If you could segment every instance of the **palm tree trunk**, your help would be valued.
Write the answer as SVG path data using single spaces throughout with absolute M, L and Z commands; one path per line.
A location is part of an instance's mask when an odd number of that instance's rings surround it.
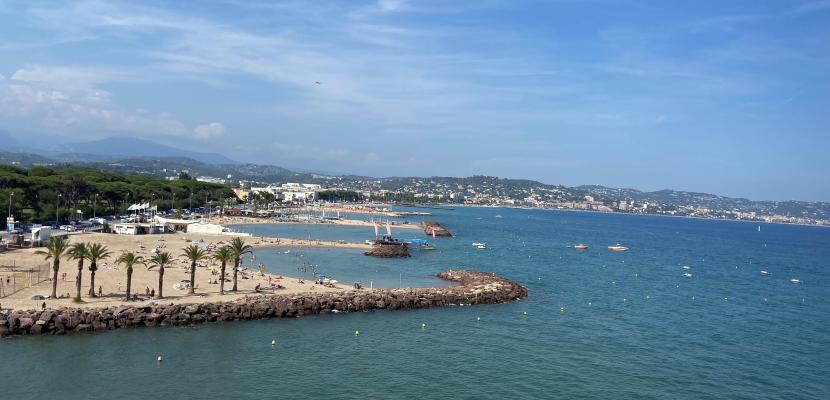
M 91 270 L 90 273 L 90 293 L 91 297 L 96 298 L 97 296 L 95 292 L 95 270 Z
M 225 262 L 222 262 L 220 270 L 220 295 L 224 295 L 224 284 L 226 264 Z
M 164 268 L 162 265 L 159 270 L 159 282 L 158 299 L 162 299 L 163 297 L 163 282 Z
M 237 279 L 238 269 L 240 261 L 241 260 L 237 259 L 234 264 L 233 277 L 233 286 L 232 291 L 235 292 L 237 291 Z
M 132 267 L 127 268 L 127 273 L 126 294 L 126 300 L 129 301 L 130 299 L 131 289 L 131 285 Z
M 82 278 L 83 264 L 83 260 L 79 260 L 78 265 L 78 271 L 76 279 L 76 300 L 79 301 L 81 300 L 81 288 Z
M 52 287 L 51 298 L 56 298 L 57 281 L 60 263 L 59 258 L 55 258 L 53 262 L 53 272 Z
M 189 290 L 189 294 L 191 294 L 191 295 L 195 293 L 195 273 L 196 263 L 192 262 L 191 266 L 190 277 L 190 282 L 191 286 Z

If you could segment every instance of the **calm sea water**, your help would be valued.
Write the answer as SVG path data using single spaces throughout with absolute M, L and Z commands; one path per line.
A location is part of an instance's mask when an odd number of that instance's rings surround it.
M 438 271 L 462 266 L 502 274 L 530 287 L 529 299 L 501 305 L 390 312 L 375 312 L 160 329 L 126 330 L 90 335 L 18 338 L 0 341 L 2 398 L 316 398 L 514 398 L 826 399 L 830 390 L 830 229 L 762 224 L 716 221 L 586 213 L 472 208 L 451 210 L 428 210 L 457 236 L 435 241 L 440 250 L 416 253 L 410 260 L 377 260 L 351 250 L 261 250 L 256 257 L 272 271 L 296 276 L 298 262 L 320 265 L 320 271 L 347 283 L 355 281 L 386 287 L 446 284 L 432 277 Z M 373 234 L 363 227 L 242 226 L 251 233 L 323 239 L 365 240 Z M 610 253 L 604 247 L 618 243 L 631 247 L 626 253 Z M 581 241 L 593 247 L 582 253 L 569 247 Z M 402 231 L 399 236 L 424 238 L 418 231 Z M 487 242 L 487 250 L 473 249 L 471 242 Z M 155 363 L 157 353 L 166 357 L 161 366 Z

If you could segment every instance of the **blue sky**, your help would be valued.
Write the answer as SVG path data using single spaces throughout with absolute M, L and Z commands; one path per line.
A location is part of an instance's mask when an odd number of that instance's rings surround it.
M 77 140 L 129 134 L 193 150 L 218 151 L 234 159 L 306 169 L 374 175 L 493 175 L 570 185 L 595 184 L 653 190 L 668 188 L 772 200 L 830 200 L 830 1 L 496 1 L 370 1 L 54 2 L 0 2 L 0 129 L 21 137 L 56 135 Z

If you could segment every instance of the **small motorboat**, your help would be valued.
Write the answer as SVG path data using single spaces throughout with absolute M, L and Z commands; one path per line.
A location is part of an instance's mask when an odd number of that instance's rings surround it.
M 799 284 L 800 282 L 800 280 L 796 278 L 792 278 L 791 280 L 790 278 L 790 282 L 794 283 L 795 284 Z
M 486 243 L 480 242 L 473 242 L 472 245 L 478 249 L 485 249 L 486 247 Z
M 586 250 L 590 247 L 584 244 L 581 243 L 574 246 L 573 247 L 578 250 Z
M 691 273 L 686 272 L 686 273 L 683 274 L 683 276 L 690 278 L 693 276 Z
M 688 266 L 683 266 L 682 269 L 685 270 L 690 270 L 690 267 Z
M 428 244 L 422 244 L 420 247 L 421 250 L 435 250 L 436 248 L 435 246 L 427 243 Z
M 628 249 L 628 248 L 619 244 L 612 246 L 608 246 L 608 250 L 613 251 L 627 251 Z
M 763 275 L 769 275 L 769 272 L 765 270 L 761 270 L 760 273 Z

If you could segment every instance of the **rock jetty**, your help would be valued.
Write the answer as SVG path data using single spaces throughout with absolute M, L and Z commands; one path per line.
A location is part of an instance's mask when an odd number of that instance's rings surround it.
M 71 308 L 19 311 L 13 310 L 0 315 L 0 337 L 15 335 L 38 335 L 101 331 L 123 328 L 191 325 L 213 322 L 262 319 L 267 318 L 291 318 L 317 314 L 380 310 L 416 309 L 459 305 L 488 304 L 508 302 L 526 297 L 528 293 L 526 288 L 513 281 L 491 274 L 468 270 L 450 270 L 437 274 L 440 278 L 460 283 L 454 286 L 434 288 L 357 290 L 338 293 L 309 293 L 297 295 L 260 295 L 231 302 L 155 305 L 129 305 L 101 308 Z
M 422 225 L 425 234 L 432 236 L 433 235 L 437 237 L 451 237 L 452 235 L 449 231 L 436 221 L 422 221 L 421 225 Z

